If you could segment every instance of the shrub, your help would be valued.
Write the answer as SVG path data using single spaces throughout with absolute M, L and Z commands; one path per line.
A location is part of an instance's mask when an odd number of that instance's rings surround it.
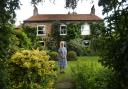
M 70 60 L 76 60 L 77 59 L 77 55 L 76 52 L 72 51 L 69 51 L 67 55 L 67 59 Z
M 71 50 L 75 51 L 77 54 L 78 55 L 80 56 L 85 54 L 84 50 L 85 52 L 84 48 L 85 50 L 85 48 L 83 44 L 82 43 L 82 39 L 78 38 L 79 39 L 74 39 L 69 41 L 68 44 L 68 49 Z
M 30 49 L 32 45 L 31 39 L 30 39 L 24 31 L 20 29 L 21 30 L 16 30 L 16 37 L 17 37 L 19 41 L 19 45 L 18 46 L 19 48 Z
M 100 64 L 96 63 L 79 63 L 80 65 L 77 64 L 76 66 L 72 67 L 72 72 L 73 72 L 72 74 L 76 82 L 75 86 L 76 88 L 77 89 L 110 89 L 107 87 L 113 84 L 110 84 L 111 80 L 112 77 L 113 79 L 113 72 L 110 70 L 101 66 Z
M 9 61 L 9 66 L 10 82 L 11 87 L 12 85 L 11 89 L 51 89 L 53 88 L 54 80 L 56 77 L 56 71 L 54 71 L 55 66 L 55 62 L 53 61 L 48 61 L 49 57 L 46 53 L 45 51 L 33 50 L 25 50 L 17 52 L 13 55 L 12 56 Z
M 35 34 L 37 34 L 37 30 L 36 29 L 38 28 L 27 26 L 23 26 L 22 29 L 19 30 L 22 30 L 24 33 L 25 31 L 25 33 L 31 41 L 31 45 L 32 43 L 31 48 L 36 48 L 34 49 L 38 48 L 43 49 L 42 46 L 39 41 L 41 41 L 43 39 Z
M 57 52 L 53 51 L 51 52 L 49 52 L 50 60 L 57 60 L 58 54 Z

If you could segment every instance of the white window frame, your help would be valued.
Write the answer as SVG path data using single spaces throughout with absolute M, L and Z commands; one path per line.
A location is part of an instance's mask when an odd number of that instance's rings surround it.
M 67 25 L 63 24 L 61 24 L 60 27 L 60 35 L 67 35 Z M 61 29 L 62 31 L 61 27 L 64 26 L 66 27 L 66 33 L 64 34 L 61 33 Z
M 45 47 L 45 42 L 46 41 L 41 40 L 43 41 L 39 41 L 39 43 L 44 42 L 44 45 L 40 45 L 43 47 Z
M 46 29 L 45 29 L 45 25 L 39 25 L 37 26 L 37 36 L 45 36 L 46 35 Z M 39 34 L 39 31 L 41 31 L 44 32 L 44 34 Z M 39 27 L 43 27 L 43 30 L 42 29 L 40 30 Z M 45 30 L 43 31 L 43 30 Z
M 85 32 L 88 32 L 89 34 L 86 35 L 91 35 L 90 34 L 90 26 L 88 23 L 86 23 L 81 26 L 81 35 L 85 35 L 86 34 L 82 34 L 83 30 Z M 88 28 L 89 28 L 88 30 L 85 30 L 84 27 L 85 25 L 89 26 Z

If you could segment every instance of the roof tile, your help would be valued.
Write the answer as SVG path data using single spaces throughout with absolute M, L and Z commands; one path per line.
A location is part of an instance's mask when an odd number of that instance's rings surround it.
M 104 20 L 99 17 L 93 14 L 38 14 L 40 15 L 32 16 L 26 20 L 23 21 L 26 22 L 36 22 L 40 21 L 38 22 L 45 21 L 52 21 L 56 20 L 65 21 L 99 21 Z

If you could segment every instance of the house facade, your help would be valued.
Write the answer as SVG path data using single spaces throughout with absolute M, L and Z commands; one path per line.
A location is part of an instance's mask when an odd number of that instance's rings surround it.
M 33 16 L 32 16 L 29 18 L 25 20 L 24 21 L 24 25 L 35 27 L 37 28 L 37 36 L 43 37 L 41 38 L 43 39 L 39 41 L 43 44 L 41 45 L 45 45 L 45 43 L 44 38 L 51 32 L 53 23 L 56 21 L 60 22 L 60 35 L 67 35 L 67 25 L 64 23 L 84 23 L 81 27 L 81 35 L 88 35 L 92 34 L 90 33 L 90 29 L 91 31 L 89 23 L 96 22 L 96 23 L 99 22 L 104 21 L 101 18 L 96 15 L 95 16 L 95 11 L 94 4 L 91 9 L 91 10 L 90 14 L 78 14 L 74 13 L 62 14 L 39 14 L 38 11 L 37 7 L 35 5 L 33 12 Z

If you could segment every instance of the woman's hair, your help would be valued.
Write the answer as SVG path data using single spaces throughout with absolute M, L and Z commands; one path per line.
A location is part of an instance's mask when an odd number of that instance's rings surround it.
M 64 47 L 65 42 L 63 41 L 60 42 L 60 48 L 62 43 Z

